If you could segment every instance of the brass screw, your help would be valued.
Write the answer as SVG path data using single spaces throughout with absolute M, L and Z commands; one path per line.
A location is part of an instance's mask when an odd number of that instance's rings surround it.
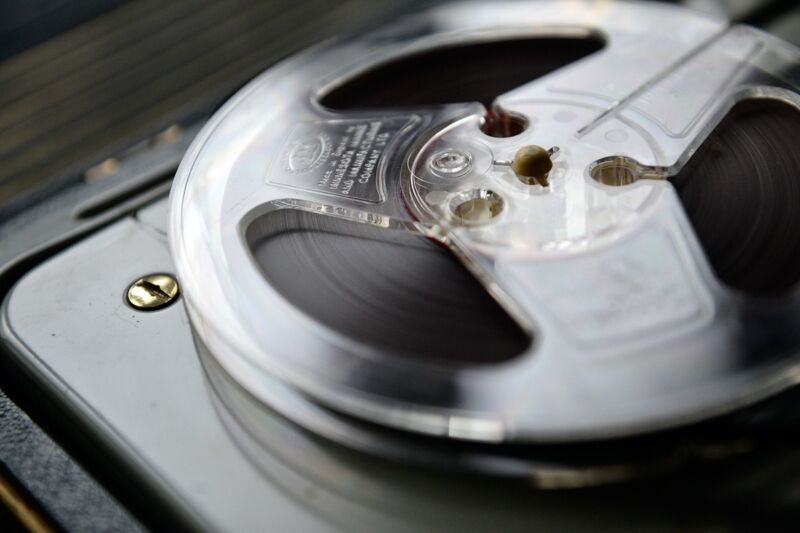
M 169 305 L 175 301 L 179 293 L 179 287 L 177 281 L 174 277 L 167 274 L 152 274 L 138 279 L 131 284 L 127 291 L 127 300 L 129 304 L 137 310 L 148 311 L 160 309 Z

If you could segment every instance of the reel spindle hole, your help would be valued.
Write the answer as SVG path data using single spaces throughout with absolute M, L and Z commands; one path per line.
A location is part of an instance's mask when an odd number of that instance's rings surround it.
M 497 138 L 507 138 L 519 135 L 525 131 L 529 126 L 530 122 L 528 118 L 523 115 L 516 113 L 503 111 L 494 109 L 496 110 L 488 110 L 481 125 L 481 131 L 486 135 Z
M 487 223 L 496 217 L 503 211 L 505 202 L 501 196 L 493 191 L 485 189 L 476 189 L 469 191 L 463 192 L 455 196 L 451 203 L 451 209 L 455 219 L 462 223 L 470 225 Z
M 633 184 L 644 176 L 644 167 L 632 159 L 624 156 L 613 156 L 599 160 L 592 164 L 589 171 L 591 176 L 595 181 L 604 185 L 613 186 L 624 186 Z

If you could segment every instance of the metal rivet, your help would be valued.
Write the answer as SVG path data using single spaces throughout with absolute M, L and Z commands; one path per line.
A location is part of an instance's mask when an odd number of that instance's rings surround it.
M 173 276 L 166 274 L 152 274 L 138 279 L 129 286 L 126 297 L 129 304 L 136 309 L 146 311 L 150 311 L 160 309 L 169 305 L 175 301 L 179 293 L 179 287 L 177 281 Z

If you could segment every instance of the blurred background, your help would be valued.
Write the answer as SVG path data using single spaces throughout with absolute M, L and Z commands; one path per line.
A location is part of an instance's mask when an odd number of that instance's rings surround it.
M 264 0 L 260 1 L 150 0 L 3 0 L 0 18 L 0 222 L 28 205 L 42 187 L 51 189 L 75 179 L 94 179 L 114 170 L 113 154 L 141 140 L 156 137 L 167 141 L 181 133 L 175 124 L 203 117 L 246 81 L 282 57 L 336 33 L 351 31 L 432 4 L 436 0 Z M 796 0 L 685 0 L 687 6 L 760 27 L 800 45 L 800 6 Z

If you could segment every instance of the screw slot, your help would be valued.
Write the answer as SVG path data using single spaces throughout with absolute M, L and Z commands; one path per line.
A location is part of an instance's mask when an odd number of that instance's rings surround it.
M 143 311 L 151 311 L 161 309 L 173 303 L 177 298 L 179 294 L 179 287 L 177 281 L 173 276 L 166 274 L 152 274 L 138 279 L 129 286 L 126 295 L 127 302 L 135 309 Z
M 592 178 L 599 183 L 610 186 L 623 186 L 630 185 L 641 179 L 665 179 L 667 175 L 665 167 L 659 167 L 642 165 L 632 158 L 616 155 L 597 160 L 589 168 L 589 172 Z

